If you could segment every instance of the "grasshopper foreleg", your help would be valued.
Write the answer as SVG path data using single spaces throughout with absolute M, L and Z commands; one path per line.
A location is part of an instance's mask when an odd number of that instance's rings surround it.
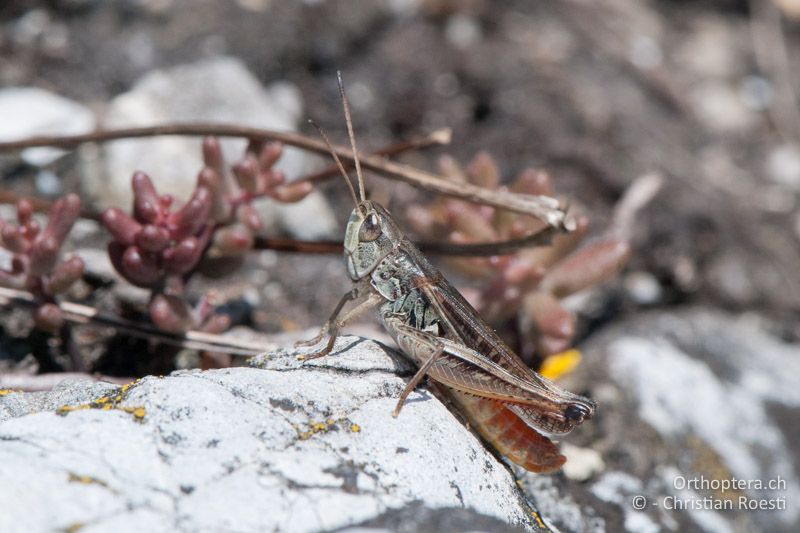
M 348 302 L 358 297 L 358 289 L 355 288 L 344 294 L 333 311 L 330 317 L 323 325 L 319 333 L 312 339 L 296 342 L 294 347 L 309 347 L 317 344 L 328 334 L 331 329 L 331 325 L 334 323 L 344 307 Z
M 315 338 L 308 341 L 304 341 L 294 344 L 299 347 L 315 345 L 327 335 L 328 340 L 325 346 L 319 351 L 308 355 L 304 355 L 300 357 L 303 361 L 323 357 L 329 354 L 332 350 L 340 329 L 353 319 L 370 309 L 384 302 L 384 299 L 378 294 L 372 293 L 355 307 L 346 313 L 340 319 L 338 317 L 346 303 L 359 298 L 361 293 L 358 286 L 351 291 L 345 294 L 342 298 L 329 319 L 323 326 L 320 332 Z

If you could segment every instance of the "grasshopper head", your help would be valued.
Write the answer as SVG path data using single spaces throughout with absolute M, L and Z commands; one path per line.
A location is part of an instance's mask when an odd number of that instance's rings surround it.
M 338 83 L 346 120 L 348 134 L 352 150 L 352 157 L 358 180 L 358 196 L 338 155 L 323 130 L 312 121 L 309 121 L 317 128 L 347 185 L 356 207 L 352 212 L 348 221 L 344 243 L 344 251 L 349 275 L 353 281 L 357 281 L 369 275 L 381 261 L 399 244 L 403 237 L 403 233 L 395 223 L 386 209 L 376 203 L 366 199 L 364 180 L 355 140 L 349 106 L 341 75 L 337 72 Z
M 386 257 L 403 238 L 403 234 L 386 209 L 374 202 L 367 200 L 360 202 L 351 214 L 347 225 L 344 242 L 344 252 L 347 264 L 348 273 L 352 280 L 356 281 L 370 274 L 382 259 Z

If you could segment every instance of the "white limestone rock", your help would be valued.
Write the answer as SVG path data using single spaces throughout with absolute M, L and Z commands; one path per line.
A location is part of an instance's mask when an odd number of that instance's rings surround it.
M 37 135 L 67 135 L 87 133 L 94 129 L 95 119 L 93 112 L 86 106 L 40 88 L 30 87 L 8 87 L 0 90 L 0 141 L 18 140 Z M 51 164 L 67 152 L 63 150 L 46 147 L 27 148 L 21 152 L 21 159 L 32 166 L 45 166 Z M 4 155 L 4 158 L 17 157 Z
M 437 400 L 422 389 L 412 394 L 398 419 L 390 414 L 405 382 L 397 373 L 409 375 L 411 369 L 379 344 L 354 337 L 339 338 L 334 355 L 302 364 L 294 352 L 280 351 L 253 359 L 254 368 L 178 372 L 166 377 L 148 377 L 124 389 L 105 384 L 73 383 L 47 394 L 13 393 L 0 398 L 0 479 L 0 530 L 51 531 L 82 525 L 81 531 L 321 531 L 376 521 L 384 515 L 421 501 L 426 509 L 463 508 L 527 530 L 537 530 L 530 509 L 510 472 Z M 92 405 L 60 414 L 54 411 L 62 405 Z M 117 408 L 101 409 L 119 398 Z

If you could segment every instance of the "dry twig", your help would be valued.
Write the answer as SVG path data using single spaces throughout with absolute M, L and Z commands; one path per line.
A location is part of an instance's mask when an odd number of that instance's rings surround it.
M 270 347 L 226 336 L 196 331 L 189 331 L 183 334 L 165 332 L 149 325 L 102 313 L 91 307 L 71 302 L 59 302 L 59 306 L 64 315 L 64 319 L 73 323 L 81 324 L 92 323 L 112 327 L 119 331 L 136 337 L 153 340 L 166 344 L 183 348 L 227 353 L 232 355 L 253 356 L 264 352 Z M 0 305 L 13 305 L 36 306 L 40 304 L 29 292 L 0 287 Z
M 572 229 L 565 225 L 565 212 L 556 199 L 548 196 L 522 195 L 503 190 L 491 190 L 465 183 L 453 183 L 435 174 L 387 160 L 383 156 L 369 155 L 359 157 L 362 166 L 382 176 L 404 182 L 416 187 L 474 202 L 533 216 L 554 227 L 568 231 Z M 324 142 L 298 133 L 275 131 L 248 127 L 220 124 L 192 123 L 188 124 L 174 124 L 109 130 L 77 135 L 55 136 L 37 136 L 22 140 L 0 143 L 0 152 L 14 151 L 37 146 L 49 146 L 69 148 L 85 143 L 168 135 L 235 137 L 247 138 L 253 141 L 276 141 L 326 156 L 330 153 Z M 349 148 L 334 146 L 334 150 L 341 159 L 349 164 L 354 161 L 353 154 Z

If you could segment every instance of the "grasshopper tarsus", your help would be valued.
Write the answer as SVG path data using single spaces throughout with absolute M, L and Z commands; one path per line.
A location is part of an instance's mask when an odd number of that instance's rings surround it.
M 293 344 L 294 348 L 304 348 L 316 346 L 327 334 L 327 332 L 321 333 L 311 339 L 298 341 Z M 323 326 L 323 330 L 326 328 Z

